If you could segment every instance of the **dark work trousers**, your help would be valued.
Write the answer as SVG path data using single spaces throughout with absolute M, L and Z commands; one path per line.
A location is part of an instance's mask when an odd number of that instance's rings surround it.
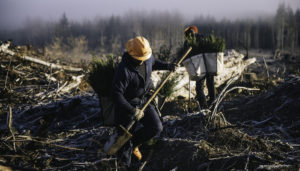
M 134 125 L 130 131 L 133 135 L 132 139 L 133 147 L 137 146 L 144 142 L 145 142 L 155 136 L 160 134 L 163 129 L 162 123 L 157 112 L 152 104 L 149 104 L 147 108 L 146 108 L 144 112 L 144 116 L 139 122 L 144 126 L 135 132 L 133 132 L 137 124 L 134 124 Z M 126 127 L 129 124 L 130 120 L 125 119 L 121 124 Z
M 207 108 L 209 104 L 210 105 L 215 100 L 216 96 L 216 92 L 214 84 L 214 75 L 210 74 L 206 74 L 206 76 L 201 79 L 202 80 L 196 81 L 196 97 L 199 102 L 201 109 Z M 206 78 L 206 83 L 208 90 L 209 100 L 207 105 L 205 94 L 204 91 L 204 82 Z

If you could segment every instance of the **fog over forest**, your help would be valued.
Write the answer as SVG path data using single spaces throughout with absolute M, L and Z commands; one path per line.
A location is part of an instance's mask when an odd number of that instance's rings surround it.
M 123 52 L 124 46 L 127 40 L 137 35 L 144 35 L 150 42 L 155 53 L 166 48 L 172 54 L 176 53 L 177 48 L 181 46 L 183 42 L 183 30 L 188 25 L 196 25 L 202 34 L 214 34 L 225 38 L 227 48 L 233 48 L 248 49 L 252 48 L 259 49 L 266 49 L 274 51 L 278 49 L 295 53 L 300 46 L 300 10 L 291 8 L 283 3 L 278 6 L 275 14 L 262 17 L 238 19 L 234 20 L 225 19 L 217 19 L 211 16 L 206 16 L 200 15 L 188 21 L 182 13 L 175 11 L 167 11 L 145 12 L 141 10 L 132 10 L 120 15 L 105 16 L 85 19 L 81 21 L 73 20 L 65 13 L 61 15 L 58 20 L 46 20 L 39 18 L 28 18 L 22 27 L 15 29 L 0 29 L 0 40 L 4 41 L 10 39 L 14 44 L 21 45 L 29 44 L 35 46 L 45 48 L 49 51 L 55 51 L 57 47 L 61 50 L 69 51 L 70 49 L 79 48 L 84 52 L 107 53 L 113 53 L 119 55 Z

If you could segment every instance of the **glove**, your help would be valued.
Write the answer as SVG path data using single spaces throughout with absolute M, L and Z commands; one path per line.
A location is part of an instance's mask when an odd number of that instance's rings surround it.
M 179 67 L 177 64 L 169 64 L 169 70 L 173 72 Z
M 155 93 L 155 90 L 151 88 L 148 92 L 146 96 L 147 97 L 151 98 L 150 97 Z
M 134 118 L 138 121 L 143 118 L 144 114 L 144 112 L 138 108 L 136 107 L 134 110 Z

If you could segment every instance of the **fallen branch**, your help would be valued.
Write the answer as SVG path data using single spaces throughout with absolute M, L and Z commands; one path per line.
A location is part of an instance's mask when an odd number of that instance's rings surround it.
M 61 69 L 74 72 L 78 72 L 82 71 L 82 68 L 77 68 L 69 66 L 67 66 L 56 64 L 51 63 L 35 58 L 27 56 L 23 55 L 25 56 L 22 56 L 21 58 L 26 60 L 32 62 L 43 65 L 50 67 L 53 69 Z
M 68 82 L 67 81 L 61 86 L 60 87 L 58 83 L 57 90 L 55 90 L 56 94 L 58 94 L 65 86 L 66 88 L 66 86 Z M 49 92 L 49 94 L 50 94 L 50 93 Z
M 248 170 L 248 166 L 250 157 L 249 153 L 247 159 L 244 169 L 244 170 Z
M 262 121 L 257 122 L 259 121 L 252 121 L 252 123 L 255 123 L 251 126 L 254 127 L 260 126 L 266 123 L 274 118 L 274 116 L 272 116 Z
M 219 101 L 220 103 L 220 98 L 222 97 L 226 90 L 234 81 L 235 80 L 237 79 L 238 75 L 236 75 L 232 77 L 226 84 L 226 85 L 221 92 L 218 97 L 212 104 L 216 103 L 217 104 Z M 212 115 L 214 115 L 216 110 L 217 105 L 215 105 L 214 111 L 213 111 Z
M 250 88 L 238 86 L 236 87 L 234 87 L 225 92 L 221 98 L 217 98 L 219 99 L 217 101 L 212 115 L 215 114 L 219 104 L 220 104 L 220 103 L 225 97 L 228 93 L 236 89 L 243 89 L 251 91 L 257 91 L 261 89 L 254 88 Z
M 20 155 L 0 155 L 0 157 L 4 157 L 17 158 L 28 158 L 28 156 Z M 1 170 L 1 169 L 0 168 L 0 170 Z
M 47 66 L 52 68 L 53 69 L 61 69 L 73 72 L 78 72 L 82 71 L 82 68 L 77 68 L 69 66 L 67 66 L 51 63 L 44 61 L 43 60 L 28 56 L 24 55 L 20 57 L 22 58 L 22 59 L 39 64 Z M 0 48 L 0 53 L 1 51 L 12 56 L 17 56 L 16 53 L 11 50 L 8 49 L 9 45 L 10 44 L 2 44 Z
M 82 166 L 86 166 L 95 165 L 104 161 L 117 161 L 117 158 L 103 158 L 103 159 L 95 161 L 96 162 L 86 162 L 88 161 L 84 162 L 79 162 L 73 161 L 73 163 L 72 161 L 73 165 Z
M 6 89 L 6 86 L 8 78 L 9 69 L 11 64 L 11 60 L 12 60 L 10 56 L 10 60 L 9 65 L 8 67 L 6 76 L 4 89 Z
M 14 144 L 16 142 L 21 142 L 30 141 L 39 143 L 44 144 L 51 146 L 57 147 L 70 150 L 79 151 L 84 151 L 84 149 L 82 149 L 74 147 L 70 147 L 61 145 L 55 144 L 49 142 L 45 142 L 33 139 L 26 139 L 22 140 L 13 140 Z
M 10 131 L 10 132 L 12 135 L 14 141 L 13 142 L 13 146 L 15 153 L 16 151 L 15 137 L 14 132 L 12 127 L 13 119 L 12 113 L 12 109 L 9 105 L 9 112 L 7 122 L 8 120 L 8 127 Z
M 12 70 L 12 72 L 13 72 L 19 75 L 23 76 L 27 75 L 25 73 L 20 71 L 16 70 L 16 68 L 15 66 Z
M 51 72 L 50 74 L 45 73 L 46 78 L 48 81 L 49 82 L 48 85 L 52 82 L 50 81 L 55 82 L 58 80 L 56 78 L 52 77 L 52 75 L 52 68 L 50 72 Z
M 82 75 L 78 76 L 74 77 L 76 76 L 72 76 L 72 79 L 75 81 L 69 84 L 69 85 L 62 88 L 62 90 L 61 88 L 59 92 L 65 93 L 70 91 L 72 89 L 76 87 L 80 84 L 82 79 L 84 76 L 85 75 Z
M 58 82 L 58 86 L 57 89 L 49 92 L 45 91 L 46 92 L 41 92 L 35 95 L 35 97 L 40 97 L 40 100 L 42 100 L 47 97 L 48 97 L 48 98 L 57 96 L 57 95 L 70 92 L 71 90 L 77 87 L 78 87 L 81 82 L 83 77 L 84 77 L 84 75 L 81 75 L 77 76 L 72 76 L 73 82 L 72 81 L 69 85 L 67 81 L 61 86 L 60 87 Z
M 260 166 L 256 169 L 259 170 L 285 170 L 285 169 L 289 170 L 293 168 L 293 166 L 291 165 L 279 165 L 281 164 L 275 165 L 276 164 L 272 165 L 258 165 Z

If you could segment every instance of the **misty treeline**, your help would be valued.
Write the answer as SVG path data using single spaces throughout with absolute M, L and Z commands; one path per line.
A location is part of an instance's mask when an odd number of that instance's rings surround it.
M 298 9 L 294 12 L 291 8 L 280 4 L 275 15 L 270 17 L 263 17 L 255 19 L 241 19 L 233 21 L 226 19 L 218 21 L 211 17 L 206 17 L 200 16 L 186 22 L 182 14 L 175 12 L 149 12 L 135 11 L 129 12 L 122 16 L 100 17 L 93 20 L 85 20 L 81 22 L 70 21 L 64 13 L 59 21 L 51 22 L 39 20 L 29 19 L 27 21 L 21 29 L 9 30 L 0 30 L 0 41 L 11 39 L 14 44 L 20 45 L 29 44 L 35 46 L 43 47 L 50 52 L 59 49 L 72 49 L 72 55 L 88 52 L 101 53 L 113 53 L 119 55 L 123 52 L 125 44 L 128 39 L 138 35 L 142 35 L 147 38 L 150 42 L 154 52 L 161 52 L 168 54 L 175 52 L 178 47 L 182 46 L 184 40 L 183 33 L 185 27 L 190 24 L 196 25 L 201 33 L 206 34 L 214 33 L 215 35 L 223 37 L 226 41 L 226 48 L 245 49 L 266 49 L 274 51 L 276 50 L 294 52 L 300 47 L 300 10 Z

